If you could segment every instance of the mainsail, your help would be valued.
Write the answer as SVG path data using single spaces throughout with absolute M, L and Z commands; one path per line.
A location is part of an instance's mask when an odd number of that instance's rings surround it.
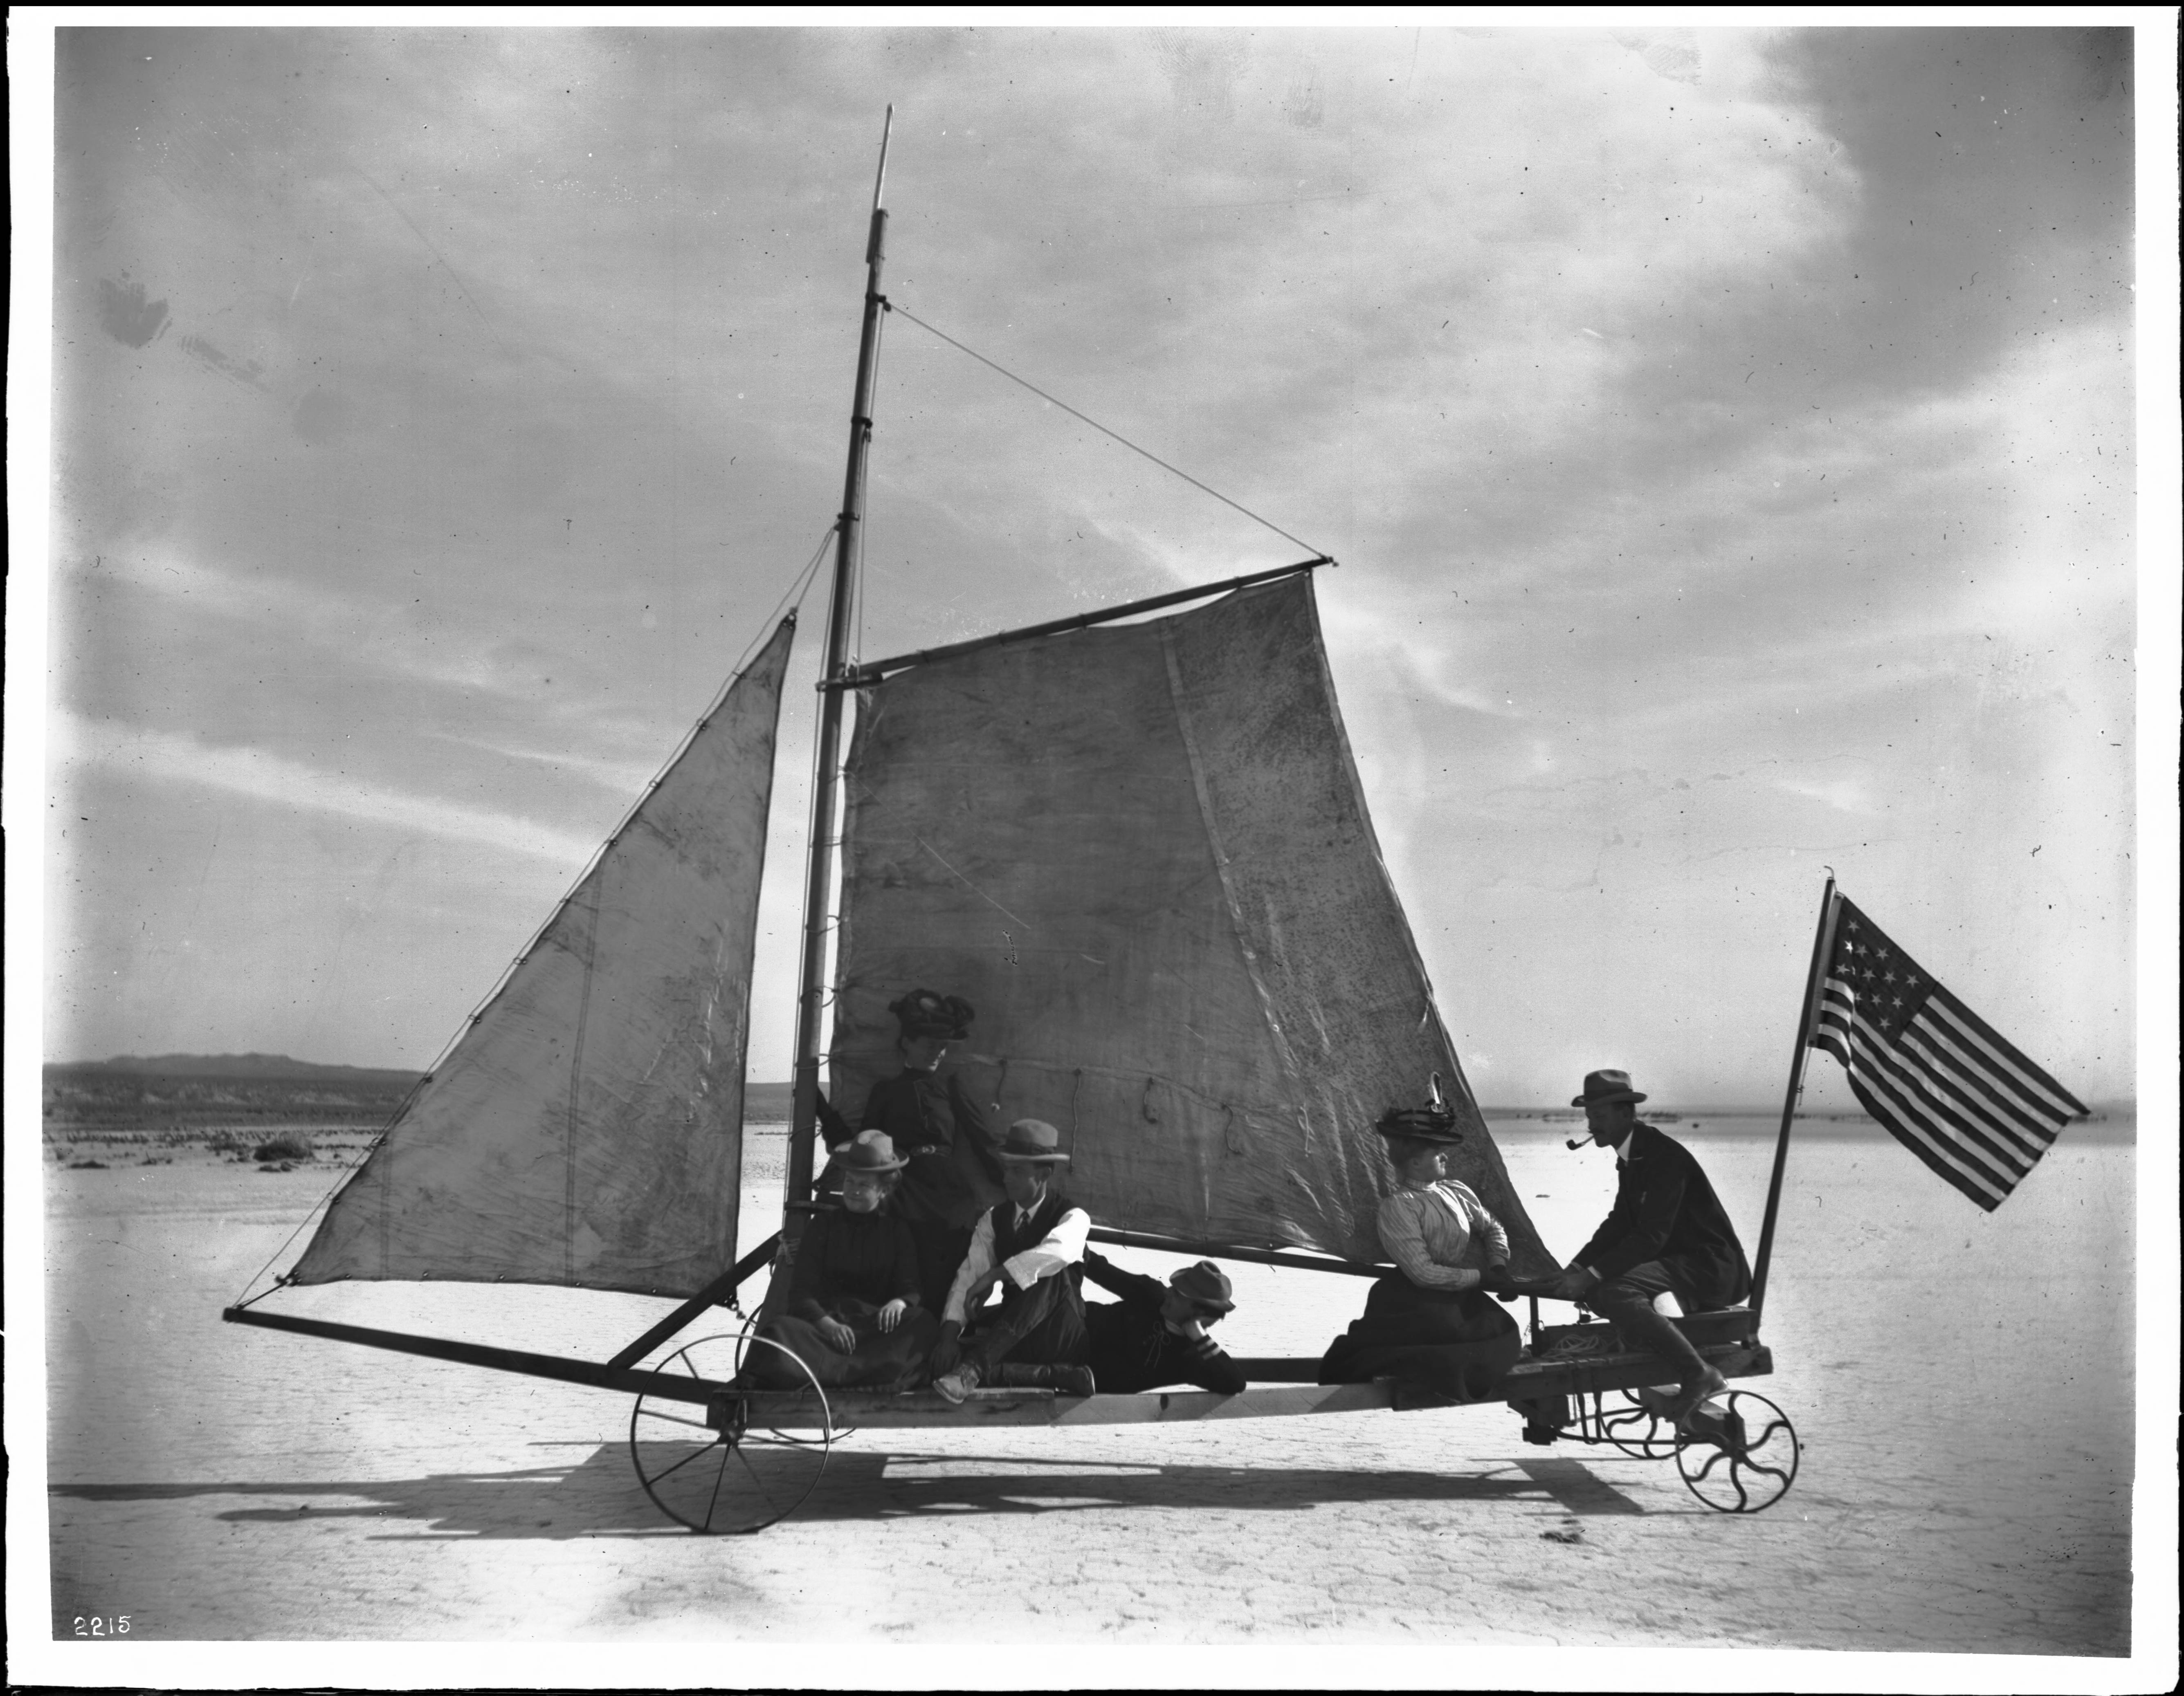
M 1466 1136 L 1451 1168 L 1507 1226 L 1520 1276 L 1556 1270 L 1515 1194 L 1462 1076 L 1373 833 L 1333 693 L 1307 576 L 1235 592 L 1208 607 L 1142 624 L 998 643 L 913 665 L 866 692 L 849 765 L 840 958 L 831 1064 L 833 1100 L 850 1105 L 895 1067 L 889 1002 L 916 985 L 967 997 L 978 1009 L 967 1080 L 1004 1121 L 1029 1115 L 1056 1124 L 1072 1154 L 1067 1187 L 1099 1224 L 1202 1243 L 1297 1245 L 1355 1260 L 1380 1260 L 1373 1209 L 1391 1182 L 1373 1122 L 1390 1104 L 1417 1104 L 1437 1071 Z
M 752 957 L 781 689 L 794 634 L 786 619 L 627 820 L 458 1043 L 337 1195 L 290 1281 L 310 1284 L 343 1279 L 502 1280 L 689 1296 L 734 1263 Z

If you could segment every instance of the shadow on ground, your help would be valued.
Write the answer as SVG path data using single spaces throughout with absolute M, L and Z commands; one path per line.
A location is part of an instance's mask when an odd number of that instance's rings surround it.
M 1109 1465 L 1066 1460 L 1050 1464 L 1014 1457 L 837 1449 L 795 1520 L 846 1522 L 984 1514 L 1024 1515 L 1090 1509 L 1130 1511 L 1215 1509 L 1281 1513 L 1330 1505 L 1530 1502 L 1577 1515 L 1641 1514 L 1641 1507 L 1576 1460 L 1544 1459 L 1471 1471 L 1201 1465 Z M 575 1463 L 488 1473 L 442 1473 L 407 1479 L 176 1483 L 86 1483 L 51 1487 L 58 1522 L 67 1502 L 110 1504 L 242 1498 L 252 1505 L 224 1507 L 216 1516 L 233 1524 L 347 1521 L 376 1521 L 376 1538 L 567 1538 L 604 1536 L 689 1535 L 662 1516 L 638 1487 L 626 1449 L 610 1445 Z

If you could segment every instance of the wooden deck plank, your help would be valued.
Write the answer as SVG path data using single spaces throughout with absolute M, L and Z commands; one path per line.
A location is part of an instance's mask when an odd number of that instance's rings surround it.
M 1094 1426 L 1274 1417 L 1390 1408 L 1394 1403 L 1390 1382 L 1383 1380 L 1362 1384 L 1281 1386 L 1226 1396 L 1200 1390 L 1175 1390 L 1081 1398 L 1061 1396 L 1050 1390 L 980 1389 L 956 1405 L 928 1390 L 891 1396 L 849 1391 L 828 1399 L 833 1424 L 866 1429 L 957 1428 L 973 1424 Z M 817 1425 L 816 1408 L 807 1396 L 750 1396 L 749 1422 L 755 1426 L 805 1428 Z
M 1178 1423 L 1358 1411 L 1496 1404 L 1561 1395 L 1582 1395 L 1674 1382 L 1675 1370 L 1656 1356 L 1627 1352 L 1572 1359 L 1520 1361 L 1507 1374 L 1490 1402 L 1468 1404 L 1384 1377 L 1365 1383 L 1325 1385 L 1280 1382 L 1231 1396 L 1189 1388 L 1075 1399 L 1043 1389 L 980 1388 L 961 1404 L 950 1403 L 930 1389 L 894 1394 L 846 1390 L 827 1398 L 832 1424 L 863 1429 L 958 1428 L 978 1424 L 1072 1426 Z M 809 1429 L 820 1424 L 816 1404 L 807 1393 L 760 1393 L 749 1395 L 749 1424 L 760 1428 Z M 1763 1346 L 1733 1343 L 1702 1347 L 1700 1353 L 1730 1377 L 1748 1377 L 1772 1373 L 1771 1354 Z

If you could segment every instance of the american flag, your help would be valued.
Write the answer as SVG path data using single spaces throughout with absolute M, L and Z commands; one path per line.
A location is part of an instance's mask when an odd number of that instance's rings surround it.
M 1869 1113 L 1938 1175 L 1989 1212 L 2000 1204 L 2044 1154 L 2064 1123 L 2088 1110 L 1967 1009 L 1848 900 L 1837 894 L 1812 1043 L 1844 1064 L 1853 1093 Z

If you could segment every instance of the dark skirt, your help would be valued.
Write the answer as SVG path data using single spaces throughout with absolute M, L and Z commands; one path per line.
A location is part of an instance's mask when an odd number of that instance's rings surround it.
M 922 1306 L 909 1308 L 892 1332 L 880 1330 L 877 1306 L 854 1300 L 841 1302 L 831 1315 L 849 1325 L 857 1336 L 855 1350 L 846 1354 L 826 1340 L 812 1321 L 785 1316 L 769 1321 L 758 1333 L 794 1353 L 823 1387 L 908 1387 L 922 1378 L 928 1359 L 939 1338 L 939 1320 Z M 779 1352 L 760 1343 L 749 1348 L 744 1376 L 758 1388 L 785 1390 L 805 1387 L 805 1379 Z
M 1394 1376 L 1420 1383 L 1438 1394 L 1462 1400 L 1490 1400 L 1522 1349 L 1522 1334 L 1514 1320 L 1483 1292 L 1421 1288 L 1398 1272 L 1382 1276 L 1371 1287 L 1363 1315 L 1329 1347 L 1320 1365 L 1319 1383 L 1363 1382 L 1379 1376 Z

